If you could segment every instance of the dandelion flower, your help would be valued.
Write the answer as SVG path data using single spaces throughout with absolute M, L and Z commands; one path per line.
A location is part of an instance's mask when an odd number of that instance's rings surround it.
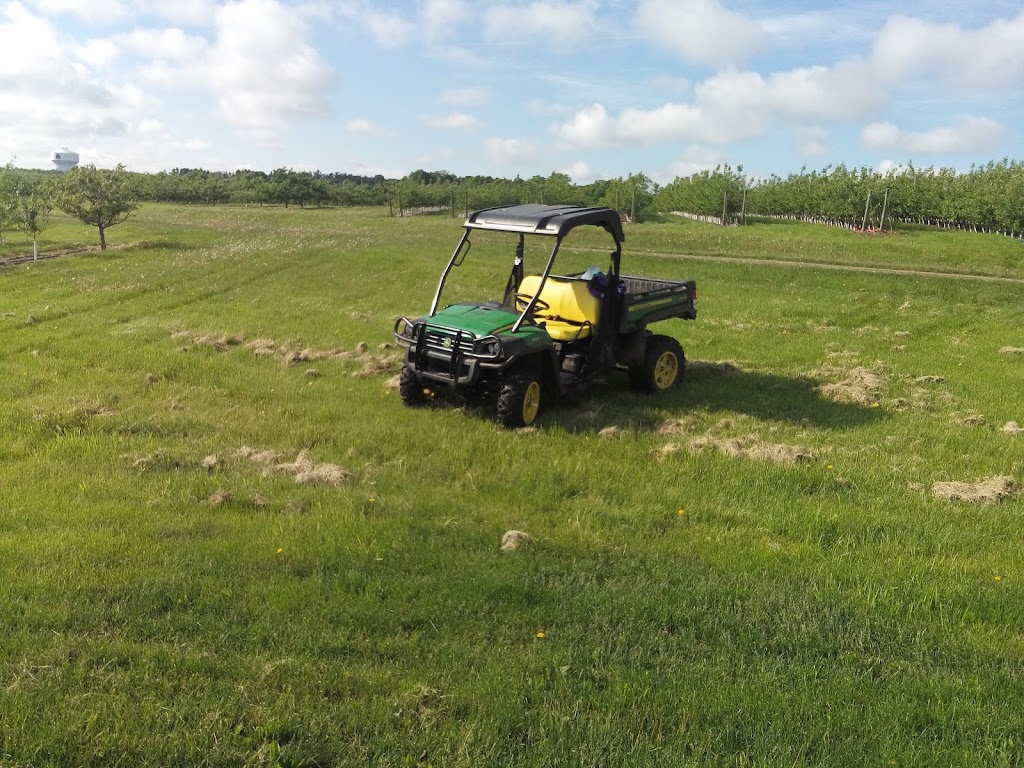
M 1002 576 L 1000 575 L 995 575 L 994 577 L 994 581 L 998 582 L 1002 580 Z
M 686 510 L 682 508 L 681 508 L 677 510 L 677 515 L 679 516 L 683 516 L 686 514 Z
M 535 637 L 538 639 L 545 639 L 546 637 L 546 633 L 544 630 L 540 630 L 536 633 Z
M 283 551 L 283 547 L 280 547 L 276 550 L 277 554 L 282 554 L 284 550 Z

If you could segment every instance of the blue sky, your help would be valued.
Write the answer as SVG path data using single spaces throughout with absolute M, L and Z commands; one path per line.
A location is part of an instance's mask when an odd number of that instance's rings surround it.
M 216 170 L 294 168 L 398 177 L 418 168 L 507 177 L 567 172 L 577 184 L 642 171 L 661 183 L 725 162 L 758 176 L 842 163 L 884 169 L 907 162 L 967 169 L 974 163 L 1024 155 L 1024 10 L 1019 2 L 1000 0 L 929 2 L 851 2 L 699 0 L 302 0 L 0 0 L 0 163 L 49 168 L 51 151 L 68 146 L 87 163 L 146 171 L 186 167 Z

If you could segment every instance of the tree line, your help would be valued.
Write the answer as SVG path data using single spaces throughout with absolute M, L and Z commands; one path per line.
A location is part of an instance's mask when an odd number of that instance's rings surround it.
M 639 222 L 655 212 L 680 212 L 700 219 L 736 223 L 748 215 L 807 219 L 856 228 L 898 220 L 1021 236 L 1024 231 L 1024 163 L 1003 159 L 962 173 L 942 168 L 908 166 L 885 172 L 842 165 L 758 179 L 728 165 L 679 178 L 661 188 L 642 172 L 579 186 L 565 173 L 511 179 L 486 176 L 457 176 L 446 171 L 417 170 L 400 179 L 339 173 L 304 172 L 282 167 L 271 172 L 240 170 L 228 173 L 182 168 L 156 173 L 130 172 L 122 166 L 107 170 L 83 165 L 65 174 L 0 167 L 0 244 L 5 234 L 18 230 L 35 242 L 51 210 L 58 208 L 97 229 L 101 247 L 106 247 L 105 230 L 121 222 L 146 201 L 210 205 L 225 204 L 307 206 L 385 206 L 396 216 L 422 211 L 449 211 L 453 217 L 484 207 L 531 202 L 607 206 L 619 211 L 627 220 Z
M 774 174 L 765 180 L 746 177 L 742 167 L 723 166 L 673 181 L 658 192 L 655 202 L 656 210 L 713 216 L 731 224 L 746 214 L 805 219 L 858 228 L 894 220 L 1018 236 L 1024 233 L 1024 163 L 1006 158 L 961 173 L 945 168 L 907 166 L 883 172 L 867 168 L 848 168 L 844 165 L 790 174 L 784 178 Z

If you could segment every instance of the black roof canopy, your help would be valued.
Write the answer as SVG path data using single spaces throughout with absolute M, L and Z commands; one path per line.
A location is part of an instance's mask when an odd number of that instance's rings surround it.
M 525 204 L 512 206 L 503 206 L 479 210 L 470 214 L 465 221 L 465 228 L 563 237 L 575 227 L 583 225 L 594 225 L 602 227 L 611 234 L 618 244 L 625 240 L 620 218 L 617 212 L 607 207 L 583 207 L 568 205 Z

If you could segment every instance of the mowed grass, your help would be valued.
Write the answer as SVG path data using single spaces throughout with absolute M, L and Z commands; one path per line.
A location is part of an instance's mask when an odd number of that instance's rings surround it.
M 380 211 L 146 207 L 109 237 L 130 247 L 0 271 L 0 765 L 75 765 L 942 765 L 1019 765 L 1024 759 L 1022 498 L 976 503 L 939 498 L 934 483 L 1024 476 L 1024 434 L 1001 431 L 1009 421 L 1023 422 L 1024 320 L 1019 284 L 670 258 L 671 253 L 817 261 L 1023 275 L 1021 245 L 995 237 L 957 235 L 977 260 L 933 244 L 950 234 L 912 230 L 877 240 L 811 225 L 761 225 L 742 232 L 675 221 L 628 228 L 624 272 L 699 281 L 700 318 L 659 327 L 684 343 L 690 363 L 683 387 L 659 398 L 631 393 L 622 374 L 611 374 L 581 406 L 545 411 L 535 431 L 503 432 L 484 408 L 444 402 L 409 411 L 387 385 L 398 366 L 390 332 L 395 316 L 425 311 L 460 225 L 445 217 L 390 219 Z M 472 252 L 458 279 L 485 299 L 500 291 L 512 258 L 488 241 Z M 530 532 L 533 542 L 514 553 L 498 551 L 508 529 Z M 334 476 L 295 477 L 310 462 L 340 468 Z M 603 240 L 585 235 L 574 255 L 589 260 Z

